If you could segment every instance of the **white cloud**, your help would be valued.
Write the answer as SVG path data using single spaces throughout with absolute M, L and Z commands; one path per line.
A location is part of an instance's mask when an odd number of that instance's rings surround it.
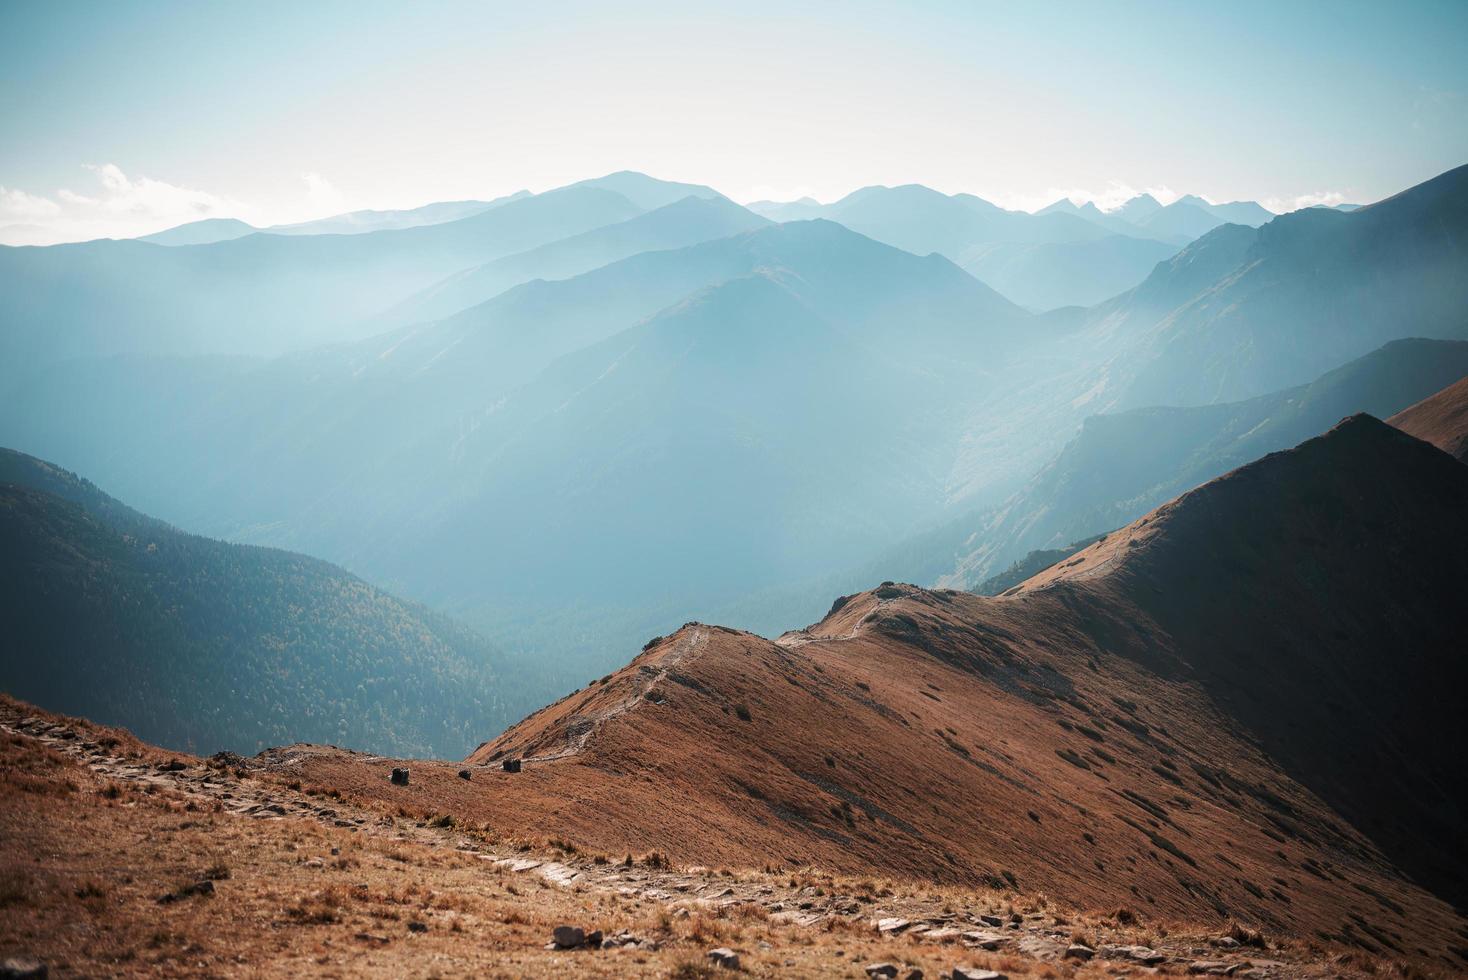
M 978 196 L 1007 209 L 1034 212 L 1063 198 L 1068 199 L 1077 204 L 1092 202 L 1101 210 L 1108 211 L 1143 193 L 1150 194 L 1164 205 L 1172 202 L 1182 195 L 1165 185 L 1161 185 L 1138 188 L 1123 181 L 1111 180 L 1101 189 L 1078 187 L 1049 187 L 1042 191 L 1029 193 L 1009 193 L 991 194 L 979 192 Z
M 61 211 L 60 205 L 47 198 L 31 194 L 21 190 L 0 185 L 0 223 L 16 219 L 45 217 L 57 214 Z
M 341 213 L 345 208 L 345 197 L 341 191 L 325 177 L 317 173 L 310 172 L 301 174 L 301 179 L 306 183 L 308 207 L 315 216 L 323 216 Z
M 1347 202 L 1347 196 L 1340 191 L 1324 190 L 1305 193 L 1289 198 L 1268 198 L 1261 202 L 1266 208 L 1277 213 L 1286 213 L 1305 208 L 1319 206 L 1331 207 Z
M 0 186 L 0 227 L 0 241 L 9 244 L 49 244 L 106 237 L 135 237 L 184 223 L 211 217 L 238 217 L 249 221 L 253 209 L 231 198 L 145 176 L 131 177 L 115 164 L 84 165 L 94 174 L 99 187 L 94 193 L 83 193 L 67 188 L 58 189 L 54 199 Z

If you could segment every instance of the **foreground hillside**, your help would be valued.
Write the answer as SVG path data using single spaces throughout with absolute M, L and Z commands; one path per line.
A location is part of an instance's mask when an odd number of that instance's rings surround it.
M 1090 911 L 1014 888 L 956 888 L 882 877 L 847 877 L 813 868 L 743 869 L 675 866 L 660 852 L 611 856 L 577 849 L 567 841 L 506 834 L 491 811 L 472 822 L 435 810 L 435 789 L 420 786 L 420 766 L 395 800 L 380 800 L 292 778 L 293 751 L 271 751 L 255 759 L 177 757 L 138 742 L 127 732 L 56 716 L 0 696 L 0 840 L 0 957 L 9 976 L 287 976 L 435 977 L 449 975 L 540 977 L 889 976 L 1099 978 L 1128 973 L 1231 975 L 1255 978 L 1423 976 L 1420 966 L 1331 943 L 1163 917 L 1131 907 Z M 513 794 L 517 776 L 478 768 L 473 777 Z M 383 760 L 365 758 L 363 764 L 381 775 Z M 556 936 L 580 945 L 558 948 Z
M 485 816 L 512 833 L 551 833 L 607 853 L 661 849 L 677 860 L 740 865 L 806 864 L 964 884 L 1041 890 L 1090 907 L 1130 906 L 1151 915 L 1246 923 L 1462 968 L 1462 920 L 1447 903 L 1463 900 L 1465 802 L 1456 753 L 1468 736 L 1457 702 L 1468 669 L 1457 655 L 1468 617 L 1460 596 L 1468 575 L 1468 470 L 1447 455 L 1365 415 L 1293 450 L 1273 455 L 1190 492 L 999 599 L 889 585 L 838 601 L 822 623 L 776 641 L 697 623 L 650 644 L 628 667 L 538 713 L 473 753 L 471 764 L 526 760 L 513 784 L 456 780 L 452 766 L 429 769 L 421 798 L 463 819 Z M 290 770 L 300 777 L 391 800 L 379 768 L 342 752 L 298 750 Z
M 229 544 L 187 534 L 132 510 L 73 474 L 14 451 L 0 450 L 0 613 L 7 634 L 0 658 L 0 689 L 100 720 L 123 723 L 151 741 L 206 751 L 251 751 L 300 736 L 404 753 L 450 754 L 466 750 L 477 731 L 509 722 L 515 696 L 496 675 L 497 657 L 482 639 L 451 621 L 382 592 L 335 566 L 291 552 Z
M 1418 438 L 1431 443 L 1461 461 L 1468 462 L 1468 376 L 1389 419 L 1390 424 Z

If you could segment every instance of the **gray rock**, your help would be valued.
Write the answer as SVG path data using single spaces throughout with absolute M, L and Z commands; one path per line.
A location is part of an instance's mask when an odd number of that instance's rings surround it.
M 1007 976 L 999 972 L 975 967 L 955 967 L 952 973 L 952 980 L 1007 980 Z
M 894 964 L 887 962 L 867 964 L 864 968 L 866 975 L 873 978 L 884 978 L 884 980 L 890 980 L 898 975 L 898 968 Z
M 896 917 L 889 917 L 878 920 L 877 924 L 877 928 L 880 933 L 887 935 L 899 933 L 909 928 L 912 923 L 908 920 Z
M 740 970 L 740 960 L 738 954 L 729 948 L 716 948 L 708 951 L 707 958 L 715 965 L 724 969 Z
M 17 957 L 4 960 L 0 965 L 0 980 L 47 980 L 48 975 L 48 967 L 44 964 L 35 960 Z
M 980 931 L 975 930 L 963 932 L 961 935 L 964 942 L 989 951 L 997 950 L 1005 940 L 1004 936 Z
M 986 914 L 979 914 L 976 918 L 981 922 L 992 927 L 998 928 L 1004 924 L 1004 920 L 998 916 Z
M 1192 974 L 1225 975 L 1229 968 L 1229 964 L 1221 961 L 1196 961 L 1188 965 L 1187 973 Z
M 517 773 L 521 772 L 522 764 L 520 759 L 510 758 L 505 758 L 502 763 L 502 768 L 505 773 Z
M 393 768 L 391 772 L 390 779 L 391 783 L 395 785 L 409 785 L 409 769 L 404 767 L 399 768 Z
M 1071 958 L 1083 960 L 1090 960 L 1095 954 L 1095 950 L 1083 944 L 1076 943 L 1069 946 L 1064 954 L 1065 958 Z
M 468 769 L 462 769 L 458 771 L 458 778 L 468 781 L 472 779 L 472 772 Z
M 568 949 L 580 947 L 586 942 L 585 931 L 578 927 L 566 925 L 559 925 L 553 931 L 553 943 L 555 947 L 562 949 Z

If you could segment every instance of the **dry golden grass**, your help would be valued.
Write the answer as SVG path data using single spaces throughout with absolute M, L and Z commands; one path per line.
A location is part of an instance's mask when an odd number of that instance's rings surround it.
M 883 938 L 871 925 L 879 907 L 916 903 L 957 916 L 980 912 L 1040 916 L 1096 943 L 1135 943 L 1162 935 L 1207 937 L 1197 926 L 1061 908 L 1051 899 L 995 891 L 933 887 L 875 876 L 849 877 L 810 868 L 776 874 L 739 868 L 702 869 L 693 874 L 704 891 L 731 885 L 750 890 L 849 897 L 861 911 L 806 927 L 791 923 L 754 900 L 717 905 L 682 894 L 667 902 L 603 887 L 557 887 L 532 874 L 516 874 L 446 842 L 493 838 L 492 829 L 459 827 L 436 834 L 439 843 L 394 839 L 402 827 L 430 816 L 365 809 L 395 823 L 350 830 L 311 818 L 252 819 L 191 797 L 177 789 L 97 774 L 31 738 L 6 736 L 0 744 L 0 954 L 34 956 L 51 966 L 53 976 L 606 976 L 720 976 L 705 960 L 710 946 L 736 949 L 748 976 L 861 976 L 862 965 L 882 959 L 938 977 L 960 964 L 1000 970 L 1013 977 L 1109 977 L 1106 965 L 1036 960 L 1012 952 L 988 953 L 903 935 Z M 1409 975 L 1395 964 L 1361 954 L 1272 942 L 1267 956 L 1289 962 L 1292 975 Z M 660 852 L 600 864 L 568 842 L 516 842 L 500 853 L 527 848 L 541 859 L 578 860 L 601 873 L 651 873 L 669 864 Z M 554 927 L 564 923 L 653 940 L 658 948 L 557 951 L 544 949 Z M 218 771 L 236 798 L 274 786 L 267 780 L 239 779 L 227 768 Z M 118 742 L 120 751 L 161 762 L 148 747 Z M 300 797 L 337 799 L 328 787 L 311 786 Z M 1239 942 L 1266 942 L 1239 926 Z M 212 884 L 212 893 L 192 893 L 201 881 Z

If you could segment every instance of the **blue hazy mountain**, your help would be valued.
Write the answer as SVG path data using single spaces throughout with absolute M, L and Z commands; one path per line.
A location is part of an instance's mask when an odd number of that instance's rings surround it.
M 1140 283 L 1158 264 L 1176 254 L 1176 246 L 1152 239 L 1115 234 L 1094 240 L 1036 244 L 996 243 L 972 247 L 961 256 L 959 264 L 967 271 L 1019 305 L 1039 312 L 1065 306 L 1092 306 L 1128 290 Z
M 617 615 L 647 617 L 651 595 L 714 598 L 724 582 L 794 574 L 908 532 L 919 515 L 940 508 L 964 407 L 990 380 L 1010 348 L 1032 342 L 1028 315 L 940 256 L 918 257 L 860 236 L 830 221 L 772 226 L 682 249 L 643 253 L 568 280 L 529 282 L 444 321 L 407 328 L 370 341 L 263 362 L 215 359 L 92 359 L 59 366 L 6 406 L 0 428 L 28 451 L 41 446 L 71 466 L 85 466 L 157 514 L 214 534 L 305 550 L 328 557 L 408 595 L 497 623 L 484 609 L 514 594 L 520 612 L 552 610 L 566 623 L 608 599 L 607 582 L 630 577 L 602 525 L 642 527 L 650 546 L 673 548 L 676 539 L 708 549 L 769 556 L 792 540 L 804 543 L 784 570 L 750 560 L 683 563 L 674 549 L 648 569 L 661 583 L 638 599 L 619 593 Z M 688 483 L 705 468 L 749 497 L 724 517 Z M 701 390 L 728 397 L 727 411 L 682 412 L 670 392 L 693 395 L 669 364 L 685 365 Z M 756 487 L 742 471 L 773 480 L 779 466 L 798 464 L 796 479 Z M 560 526 L 586 536 L 568 568 Z M 626 392 L 630 378 L 647 396 L 603 402 L 599 393 Z M 696 338 L 701 356 L 678 361 L 678 345 Z M 607 435 L 640 433 L 637 453 Z M 642 512 L 663 522 L 657 534 L 632 519 Z M 869 511 L 853 537 L 850 521 Z M 834 457 L 821 443 L 846 447 Z
M 621 171 L 601 177 L 578 182 L 568 186 L 572 188 L 596 188 L 612 191 L 630 200 L 642 210 L 651 210 L 663 207 L 690 196 L 700 198 L 722 198 L 721 194 L 706 186 L 658 179 L 635 171 Z
M 531 279 L 447 317 L 274 358 L 113 354 L 101 340 L 93 354 L 29 365 L 0 401 L 0 441 L 89 473 L 150 512 L 206 533 L 316 553 L 416 599 L 464 612 L 529 651 L 576 650 L 593 663 L 590 623 L 617 623 L 618 638 L 682 623 L 690 612 L 743 605 L 736 622 L 770 628 L 792 589 L 975 509 L 1002 504 L 1078 434 L 1087 416 L 1155 405 L 1194 407 L 1239 401 L 1303 384 L 1400 336 L 1464 337 L 1463 176 L 1456 171 L 1356 213 L 1312 208 L 1257 227 L 1225 223 L 1158 264 L 1140 285 L 1093 307 L 1029 315 L 944 257 L 885 245 L 831 220 L 785 222 L 679 248 L 642 251 L 564 279 Z M 502 247 L 474 268 L 512 256 L 574 254 L 579 235 L 605 245 L 644 211 L 612 189 L 580 185 L 439 226 L 352 236 L 253 236 L 203 247 L 110 243 L 162 254 L 249 256 L 258 240 L 294 248 L 412 237 L 430 252 L 446 239 L 461 252 Z M 983 227 L 1035 232 L 1035 219 L 927 190 L 858 195 L 851 210 L 956 241 Z M 615 527 L 622 514 L 663 558 L 651 572 L 626 573 L 617 548 L 649 556 Z M 732 406 L 722 418 L 703 404 L 684 421 L 663 390 L 691 399 L 684 372 Z M 1088 229 L 1080 240 L 1007 244 L 1089 246 L 1117 236 L 1075 214 L 1041 216 Z M 782 410 L 817 468 L 807 466 L 768 418 Z M 705 467 L 741 490 L 733 501 L 698 482 Z M 698 450 L 699 441 L 743 463 L 733 474 Z M 600 206 L 620 216 L 557 234 Z M 684 201 L 673 204 L 739 215 L 718 198 Z M 644 509 L 667 515 L 668 528 L 653 528 Z M 534 204 L 536 222 L 506 220 Z M 600 442 L 630 447 L 626 463 Z M 545 239 L 512 248 L 515 235 Z M 802 545 L 785 555 L 781 534 Z M 48 251 L 9 249 L 0 258 Z
M 1221 223 L 1232 223 L 1258 227 L 1273 219 L 1276 215 L 1256 202 L 1250 201 L 1238 201 L 1215 204 L 1195 195 L 1185 195 L 1174 202 L 1197 208 L 1218 218 Z
M 456 274 L 403 302 L 383 316 L 384 323 L 411 323 L 441 319 L 485 301 L 513 286 L 535 279 L 555 280 L 568 278 L 641 252 L 674 249 L 732 235 L 768 224 L 766 220 L 722 197 L 689 196 L 622 222 L 607 225 Z
M 1461 167 L 1371 206 L 1352 211 L 1305 209 L 1277 217 L 1258 229 L 1223 225 L 1188 247 L 1115 306 L 1098 308 L 1093 321 L 1123 319 L 1122 331 L 1133 331 L 1113 376 L 1131 375 L 1118 406 L 1131 407 L 1160 404 L 1193 405 L 1248 397 L 1299 383 L 1402 336 L 1462 340 L 1468 333 L 1468 167 Z M 1168 294 L 1168 301 L 1192 293 L 1160 318 L 1155 312 L 1159 295 Z M 1193 266 L 1207 266 L 1204 276 L 1195 276 Z M 1106 331 L 1118 329 L 1118 320 L 1109 320 Z M 1208 282 L 1205 288 L 1191 288 L 1200 279 Z
M 1085 416 L 1153 405 L 1194 406 L 1241 400 L 1304 383 L 1398 338 L 1468 339 L 1468 254 L 1462 244 L 1468 234 L 1468 170 L 1461 167 L 1371 207 L 1348 213 L 1314 208 L 1279 216 L 1260 228 L 1222 224 L 1160 265 L 1136 288 L 1087 310 L 1062 310 L 1038 319 L 1035 327 L 1052 334 L 1056 342 L 1017 352 L 998 386 L 982 399 L 969 424 L 970 435 L 953 467 L 953 494 L 978 506 L 996 504 L 1015 491 L 1076 432 Z
M 235 218 L 212 218 L 188 223 L 141 237 L 136 240 L 162 245 L 199 245 L 230 240 L 258 232 L 280 235 L 360 234 L 376 231 L 424 226 L 458 220 L 531 195 L 525 190 L 490 201 L 439 202 L 408 210 L 362 210 L 309 221 L 257 228 Z
M 796 220 L 810 220 L 821 216 L 822 205 L 814 198 L 807 196 L 792 201 L 784 202 L 765 200 L 752 202 L 746 205 L 748 209 L 773 221 L 782 222 Z
M 1069 214 L 1078 217 L 1105 228 L 1115 234 L 1135 237 L 1142 234 L 1139 226 L 1116 214 L 1103 211 L 1093 202 L 1088 201 L 1078 205 L 1067 198 L 1063 198 L 1035 212 L 1038 215 L 1057 213 Z
M 495 207 L 532 196 L 529 192 L 524 190 L 487 201 L 436 202 L 413 209 L 397 210 L 361 210 L 309 221 L 269 226 L 262 230 L 271 234 L 286 235 L 363 234 L 377 231 L 410 228 L 447 223 L 480 214 Z
M 1211 212 L 1181 199 L 1154 211 L 1137 222 L 1137 226 L 1143 233 L 1159 239 L 1180 244 L 1185 244 L 1198 238 L 1220 225 L 1228 223 Z
M 142 236 L 137 240 L 165 246 L 200 245 L 231 240 L 255 233 L 258 229 L 238 219 L 226 218 L 211 218 L 188 223 L 148 235 Z
M 0 687 L 15 695 L 110 724 L 124 725 L 150 741 L 203 753 L 225 749 L 245 753 L 299 739 L 358 745 L 380 753 L 460 756 L 478 742 L 487 724 L 493 730 L 515 719 L 541 692 L 529 695 L 498 676 L 503 661 L 481 637 L 438 614 L 395 598 L 332 565 L 295 553 L 231 544 L 190 535 L 131 509 L 70 472 L 23 454 L 0 449 L 0 602 L 7 636 L 0 660 Z
M 594 187 L 567 188 L 511 202 L 454 222 L 356 235 L 253 235 L 208 245 L 165 247 L 138 241 L 101 241 L 44 248 L 0 248 L 0 321 L 7 325 L 0 346 L 6 374 L 66 357 L 123 354 L 269 354 L 362 336 L 361 321 L 457 271 L 634 216 L 640 209 L 620 194 Z
M 859 190 L 824 208 L 821 215 L 873 238 L 920 255 L 937 252 L 957 261 L 967 249 L 977 245 L 998 242 L 1031 243 L 1091 240 L 1106 236 L 1107 230 L 1074 215 L 1056 213 L 1039 215 L 1004 210 L 970 194 L 947 195 L 916 184 L 897 187 L 870 187 Z

